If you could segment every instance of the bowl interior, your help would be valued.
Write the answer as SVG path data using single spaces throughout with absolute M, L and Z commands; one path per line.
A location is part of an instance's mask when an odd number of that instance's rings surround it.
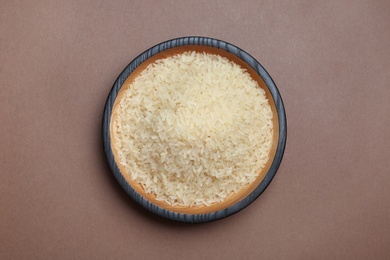
M 246 69 L 253 79 L 258 82 L 260 88 L 264 89 L 273 113 L 273 136 L 272 145 L 269 154 L 269 160 L 263 169 L 261 169 L 257 178 L 238 192 L 230 194 L 225 200 L 219 203 L 215 203 L 208 206 L 185 207 L 181 206 L 171 206 L 165 202 L 156 200 L 155 195 L 146 193 L 140 184 L 132 180 L 130 176 L 125 169 L 119 162 L 118 152 L 114 145 L 115 140 L 111 137 L 111 149 L 113 153 L 115 161 L 123 177 L 134 190 L 147 200 L 156 205 L 167 210 L 187 214 L 204 214 L 219 211 L 229 207 L 237 203 L 249 195 L 262 181 L 268 172 L 275 156 L 279 138 L 279 128 L 278 115 L 274 100 L 267 86 L 258 73 L 247 63 L 235 55 L 219 48 L 209 46 L 193 45 L 186 45 L 172 48 L 158 53 L 149 58 L 139 65 L 128 77 L 123 84 L 116 98 L 112 109 L 110 125 L 110 138 L 114 126 L 113 121 L 118 115 L 118 105 L 120 101 L 125 95 L 126 90 L 130 87 L 135 78 L 150 64 L 155 62 L 156 60 L 165 58 L 188 51 L 192 51 L 203 52 L 211 54 L 216 54 L 225 57 Z

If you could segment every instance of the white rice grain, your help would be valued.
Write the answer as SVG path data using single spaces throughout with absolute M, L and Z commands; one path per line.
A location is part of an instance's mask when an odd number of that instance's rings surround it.
M 272 111 L 264 92 L 245 70 L 222 56 L 195 52 L 186 52 L 167 58 L 161 59 L 150 65 L 136 78 L 119 104 L 117 116 L 113 120 L 116 131 L 112 132 L 114 147 L 118 152 L 119 160 L 133 180 L 141 184 L 145 191 L 155 195 L 156 199 L 174 206 L 201 206 L 223 201 L 230 193 L 238 191 L 255 180 L 259 172 L 267 163 L 273 135 Z

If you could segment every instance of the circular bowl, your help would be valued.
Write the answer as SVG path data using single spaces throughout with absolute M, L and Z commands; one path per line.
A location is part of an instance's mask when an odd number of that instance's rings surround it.
M 257 199 L 270 183 L 277 171 L 283 156 L 286 140 L 286 118 L 283 103 L 277 88 L 271 77 L 261 65 L 251 56 L 240 48 L 220 40 L 203 37 L 184 37 L 171 40 L 158 44 L 139 55 L 124 69 L 115 82 L 110 92 L 105 106 L 103 118 L 103 144 L 109 165 L 116 179 L 129 196 L 138 203 L 148 210 L 162 217 L 175 221 L 197 223 L 217 220 L 231 215 L 241 210 Z M 174 207 L 162 201 L 157 201 L 154 195 L 145 192 L 139 183 L 133 181 L 122 165 L 118 163 L 117 151 L 113 148 L 111 140 L 111 121 L 116 115 L 116 107 L 125 92 L 137 76 L 150 64 L 159 59 L 182 53 L 186 51 L 194 51 L 215 54 L 225 57 L 246 69 L 251 76 L 265 92 L 273 113 L 273 123 L 274 127 L 273 142 L 269 156 L 269 160 L 256 179 L 237 193 L 232 194 L 220 203 L 215 203 L 209 206 L 185 207 Z

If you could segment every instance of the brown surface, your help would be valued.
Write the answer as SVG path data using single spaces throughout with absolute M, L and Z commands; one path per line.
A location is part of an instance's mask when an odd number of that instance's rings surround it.
M 1 2 L 0 17 L 0 164 L 0 259 L 155 259 L 351 259 L 388 259 L 390 255 L 390 162 L 389 158 L 390 148 L 390 1 L 298 1 L 266 2 L 259 4 L 254 1 L 239 2 L 207 1 L 116 1 L 5 1 Z M 210 36 L 230 42 L 246 50 L 259 60 L 273 77 L 284 99 L 288 121 L 287 149 L 280 170 L 266 192 L 244 211 L 218 222 L 199 225 L 187 225 L 171 223 L 151 215 L 133 203 L 114 180 L 106 163 L 101 144 L 101 118 L 106 97 L 115 79 L 128 62 L 145 49 L 164 40 L 187 35 Z

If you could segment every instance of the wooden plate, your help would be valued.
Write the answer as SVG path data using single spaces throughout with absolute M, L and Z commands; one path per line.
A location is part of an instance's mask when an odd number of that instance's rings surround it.
M 201 37 L 183 37 L 160 43 L 141 54 L 128 65 L 119 76 L 113 86 L 107 100 L 103 117 L 103 137 L 104 149 L 107 156 L 108 162 L 115 177 L 123 189 L 137 202 L 150 211 L 158 215 L 175 221 L 188 222 L 204 222 L 216 220 L 233 214 L 244 208 L 254 201 L 266 188 L 274 176 L 281 162 L 285 147 L 286 139 L 286 121 L 285 112 L 282 100 L 276 86 L 270 76 L 260 64 L 246 52 L 231 44 L 216 39 Z M 141 185 L 133 181 L 122 165 L 118 163 L 117 151 L 113 148 L 111 137 L 112 118 L 116 117 L 116 107 L 125 92 L 137 76 L 150 64 L 159 59 L 164 58 L 190 50 L 213 54 L 217 54 L 235 62 L 247 70 L 253 79 L 257 81 L 260 87 L 264 89 L 274 115 L 273 120 L 274 127 L 273 144 L 270 151 L 270 159 L 266 165 L 260 172 L 256 180 L 237 193 L 231 195 L 221 203 L 216 203 L 209 206 L 187 207 L 174 207 L 162 201 L 157 201 L 154 195 L 145 192 Z

